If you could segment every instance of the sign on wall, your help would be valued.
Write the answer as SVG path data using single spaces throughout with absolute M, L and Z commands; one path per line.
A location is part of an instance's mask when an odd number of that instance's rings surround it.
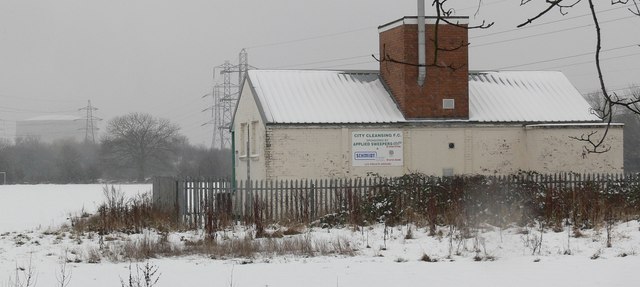
M 352 133 L 352 166 L 403 166 L 403 135 L 402 131 L 357 131 Z

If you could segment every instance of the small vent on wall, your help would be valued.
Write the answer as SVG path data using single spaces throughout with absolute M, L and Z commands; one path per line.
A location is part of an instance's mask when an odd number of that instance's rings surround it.
M 443 109 L 454 109 L 455 107 L 455 100 L 453 99 L 443 99 Z
M 442 173 L 443 171 L 443 177 L 449 177 L 454 176 L 454 169 L 452 168 L 443 168 Z

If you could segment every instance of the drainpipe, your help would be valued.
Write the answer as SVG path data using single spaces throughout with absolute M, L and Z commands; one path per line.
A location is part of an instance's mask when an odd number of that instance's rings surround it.
M 417 81 L 419 86 L 423 86 L 425 81 L 426 75 L 426 51 L 425 28 L 425 0 L 417 0 L 418 8 L 418 17 L 417 21 L 418 29 L 418 65 L 419 63 L 418 72 L 418 77 Z
M 235 158 L 236 160 L 235 147 L 235 130 L 231 128 L 231 146 L 232 166 L 232 171 L 231 180 L 232 188 L 235 192 L 236 188 L 236 165 Z

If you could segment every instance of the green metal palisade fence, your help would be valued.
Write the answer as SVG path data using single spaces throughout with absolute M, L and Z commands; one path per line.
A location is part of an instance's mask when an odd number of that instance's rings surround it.
M 234 182 L 223 179 L 156 177 L 153 184 L 154 206 L 173 210 L 178 220 L 196 227 L 202 226 L 206 216 L 225 216 L 230 219 L 251 222 L 257 219 L 266 222 L 311 222 L 332 214 L 345 214 L 353 216 L 389 205 L 390 210 L 402 210 L 409 208 L 420 214 L 435 214 L 455 204 L 481 212 L 480 207 L 485 206 L 489 213 L 491 208 L 504 208 L 508 205 L 531 205 L 529 209 L 547 216 L 580 216 L 581 212 L 577 206 L 588 208 L 610 208 L 597 206 L 589 201 L 603 200 L 622 208 L 640 208 L 640 179 L 638 174 L 579 174 L 571 173 L 554 174 L 520 173 L 514 175 L 488 176 L 433 177 L 417 175 L 394 178 L 369 177 L 365 178 L 345 179 L 263 180 Z M 561 214 L 560 208 L 571 210 L 572 214 Z

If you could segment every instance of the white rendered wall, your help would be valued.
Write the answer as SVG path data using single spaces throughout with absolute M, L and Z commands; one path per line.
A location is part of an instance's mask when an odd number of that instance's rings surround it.
M 612 128 L 607 142 L 612 145 L 612 150 L 604 154 L 588 154 L 582 157 L 582 143 L 569 139 L 568 134 L 579 134 L 591 131 L 591 127 L 576 127 L 526 128 L 521 126 L 409 127 L 396 128 L 387 126 L 368 127 L 364 126 L 334 127 L 310 126 L 269 126 L 266 130 L 267 146 L 258 158 L 252 160 L 252 179 L 340 178 L 363 177 L 372 173 L 383 176 L 397 176 L 412 172 L 441 176 L 445 170 L 450 169 L 456 174 L 511 174 L 521 170 L 545 173 L 566 172 L 587 172 L 606 173 L 623 171 L 622 140 L 622 128 Z M 352 131 L 387 131 L 402 130 L 404 135 L 404 164 L 400 167 L 361 167 L 352 165 L 351 135 Z M 238 179 L 244 179 L 246 175 L 242 159 L 237 167 Z M 454 148 L 448 147 L 451 142 Z
M 623 130 L 621 125 L 611 127 L 606 142 L 612 149 L 604 154 L 582 154 L 584 144 L 568 137 L 596 132 L 603 133 L 602 127 L 595 125 L 537 125 L 525 126 L 514 124 L 424 123 L 384 125 L 265 125 L 249 87 L 245 84 L 233 125 L 235 132 L 236 179 L 243 180 L 247 178 L 247 163 L 250 162 L 251 179 L 349 178 L 363 177 L 373 174 L 384 176 L 399 176 L 407 173 L 416 172 L 440 176 L 447 172 L 455 174 L 510 174 L 520 171 L 535 171 L 543 173 L 570 172 L 587 173 L 600 173 L 623 172 Z M 403 136 L 403 164 L 399 166 L 354 166 L 352 145 L 353 132 L 401 132 Z M 247 128 L 251 130 L 250 136 L 253 147 L 249 156 L 243 153 Z M 241 124 L 245 124 L 245 136 L 241 136 Z
M 598 132 L 592 137 L 596 141 L 604 132 L 604 127 L 584 126 L 565 127 L 559 126 L 530 126 L 526 128 L 528 152 L 527 157 L 529 169 L 545 173 L 566 172 L 589 173 L 608 173 L 612 172 L 619 173 L 623 172 L 623 125 L 617 125 L 611 126 L 604 144 L 610 147 L 610 151 L 603 153 L 592 153 L 584 152 L 585 143 L 571 138 L 569 136 L 578 137 L 594 132 Z
M 252 179 L 266 179 L 265 146 L 265 126 L 261 118 L 259 110 L 247 81 L 246 81 L 242 90 L 242 94 L 239 99 L 237 111 L 242 111 L 236 113 L 233 124 L 235 148 L 234 152 L 236 175 L 236 179 L 241 180 L 247 179 L 247 170 L 250 169 L 250 175 Z M 247 139 L 251 139 L 251 151 L 246 153 L 246 143 Z M 244 123 L 246 129 L 242 131 L 241 127 Z M 246 128 L 249 131 L 248 136 Z
M 523 170 L 527 170 L 526 154 L 527 152 L 526 139 L 526 135 L 522 126 L 511 126 L 504 125 L 500 126 L 479 126 L 467 129 L 467 133 L 472 135 L 472 147 L 468 147 L 472 152 L 471 160 L 467 163 L 468 167 L 465 172 L 476 174 L 511 174 Z

